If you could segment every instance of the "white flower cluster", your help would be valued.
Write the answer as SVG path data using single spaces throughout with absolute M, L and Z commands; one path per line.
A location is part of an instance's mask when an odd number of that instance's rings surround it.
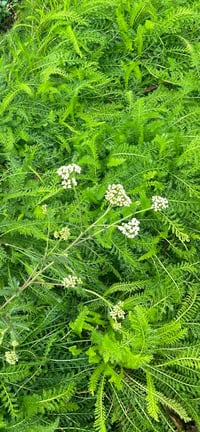
M 124 319 L 125 317 L 125 313 L 123 309 L 122 310 L 123 304 L 123 303 L 124 302 L 120 301 L 111 309 L 110 314 L 111 318 L 116 321 L 118 320 L 116 319 Z
M 65 179 L 69 177 L 69 175 L 75 172 L 76 173 L 80 174 L 81 172 L 81 167 L 79 165 L 75 164 L 70 164 L 66 166 L 62 166 L 57 170 L 58 175 Z
M 160 210 L 168 208 L 168 201 L 167 199 L 160 196 L 153 196 L 152 199 L 152 204 L 151 209 L 152 209 L 157 212 L 157 211 L 161 211 Z
M 129 238 L 134 238 L 138 233 L 140 229 L 139 224 L 140 226 L 140 221 L 135 218 L 132 218 L 128 223 L 124 223 L 120 226 L 118 226 L 118 228 L 123 234 Z
M 119 331 L 121 328 L 122 327 L 121 322 L 116 321 L 115 320 L 112 324 L 113 329 L 117 331 Z
M 123 309 L 123 303 L 124 302 L 120 301 L 110 310 L 110 316 L 113 320 L 112 326 L 114 330 L 119 331 L 121 327 L 121 322 L 117 321 L 120 320 L 121 320 L 125 318 L 125 311 Z
M 82 284 L 82 280 L 76 276 L 72 275 L 71 275 L 67 276 L 67 277 L 63 279 L 63 285 L 67 288 L 76 288 L 78 284 L 79 285 Z
M 68 227 L 65 227 L 63 228 L 59 231 L 55 231 L 54 234 L 54 238 L 57 239 L 66 240 L 64 241 L 68 240 L 68 239 L 70 236 L 70 231 Z
M 131 202 L 131 200 L 126 193 L 122 185 L 120 184 L 112 184 L 110 185 L 109 185 L 105 195 L 105 198 L 111 205 L 116 206 L 121 206 L 119 207 L 126 206 L 130 206 Z
M 47 204 L 43 204 L 45 205 L 42 205 L 42 213 L 45 214 L 47 213 L 48 208 Z
M 64 189 L 70 189 L 74 186 L 77 186 L 77 181 L 75 177 L 73 176 L 71 176 L 71 174 L 76 173 L 80 174 L 81 172 L 81 167 L 78 165 L 73 163 L 66 166 L 62 166 L 57 170 L 57 174 L 62 178 L 62 185 Z
M 12 351 L 6 351 L 5 354 L 5 359 L 7 362 L 8 363 L 11 365 L 15 365 L 16 363 L 17 361 L 18 363 L 18 357 L 15 352 L 14 350 Z

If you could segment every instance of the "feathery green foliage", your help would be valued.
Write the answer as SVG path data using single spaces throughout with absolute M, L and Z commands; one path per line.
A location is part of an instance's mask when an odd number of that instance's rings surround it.
M 0 86 L 1 90 L 0 111 L 1 178 L 0 189 L 0 266 L 1 270 L 0 291 L 0 349 L 1 373 L 0 396 L 1 404 L 0 429 L 4 432 L 11 430 L 23 432 L 37 431 L 138 432 L 161 432 L 177 431 L 176 417 L 183 427 L 192 419 L 200 429 L 200 406 L 199 271 L 199 166 L 200 162 L 199 125 L 199 43 L 200 1 L 173 0 L 63 0 L 24 0 L 20 6 L 17 20 L 11 30 L 1 36 Z M 130 200 L 129 205 L 113 205 L 106 196 L 109 186 L 121 184 Z M 64 188 L 57 169 L 72 164 L 82 169 L 74 174 L 77 184 Z M 132 239 L 118 229 L 133 218 L 137 218 L 140 228 Z M 152 207 L 152 196 L 167 197 L 168 207 L 155 212 Z

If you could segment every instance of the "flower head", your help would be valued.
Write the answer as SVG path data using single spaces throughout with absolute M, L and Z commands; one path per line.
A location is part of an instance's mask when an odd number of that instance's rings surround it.
M 68 240 L 68 239 L 70 236 L 70 231 L 68 227 L 63 227 L 60 232 L 59 235 L 60 233 L 60 238 L 63 240 Z
M 131 200 L 126 193 L 122 185 L 120 184 L 112 184 L 108 186 L 105 196 L 105 199 L 110 202 L 111 205 L 116 206 L 130 206 L 131 202 Z
M 68 178 L 69 174 L 68 166 L 61 166 L 57 171 L 57 173 L 60 177 L 64 179 L 67 178 Z
M 70 164 L 66 166 L 61 166 L 57 171 L 58 174 L 61 178 L 66 179 L 68 178 L 70 174 L 74 172 L 80 174 L 81 172 L 81 167 L 79 165 L 75 164 Z
M 54 238 L 57 239 L 59 238 L 59 232 L 58 231 L 54 231 Z
M 128 223 L 124 223 L 120 226 L 118 226 L 118 228 L 123 234 L 129 238 L 134 238 L 138 233 L 140 229 L 139 224 L 140 226 L 140 221 L 135 218 L 132 218 Z
M 69 174 L 73 173 L 74 172 L 80 174 L 81 172 L 81 167 L 79 165 L 72 163 L 74 164 L 69 164 L 67 167 Z
M 64 227 L 59 231 L 54 231 L 54 237 L 55 239 L 68 240 L 68 239 L 70 236 L 70 229 L 68 227 Z
M 121 326 L 121 322 L 118 322 L 114 320 L 112 324 L 113 329 L 117 331 L 121 329 L 122 325 Z
M 79 165 L 75 164 L 70 164 L 66 166 L 62 166 L 57 170 L 57 174 L 62 178 L 62 185 L 64 189 L 70 189 L 74 186 L 77 186 L 77 182 L 75 177 L 70 175 L 73 173 L 77 173 L 80 174 L 81 172 L 81 168 Z
M 47 204 L 43 204 L 45 205 L 42 205 L 42 213 L 45 214 L 46 214 L 48 209 Z
M 70 179 L 65 179 L 62 181 L 62 185 L 64 189 L 70 189 L 74 186 L 77 186 L 77 182 L 75 178 L 73 177 Z
M 152 209 L 157 212 L 157 211 L 161 211 L 160 210 L 168 208 L 168 201 L 167 199 L 160 196 L 152 196 L 152 202 L 151 209 Z
M 79 285 L 82 284 L 82 280 L 76 276 L 72 275 L 70 275 L 66 277 L 63 280 L 63 285 L 67 288 L 76 288 L 78 284 Z
M 7 362 L 8 363 L 11 365 L 15 365 L 16 363 L 17 361 L 18 363 L 18 357 L 15 352 L 14 350 L 12 351 L 6 351 L 5 354 L 5 359 Z
M 125 315 L 125 313 L 123 309 L 122 310 L 123 304 L 123 303 L 124 302 L 120 301 L 114 306 L 113 307 L 110 312 L 110 315 L 113 320 L 117 321 L 117 319 L 124 319 Z

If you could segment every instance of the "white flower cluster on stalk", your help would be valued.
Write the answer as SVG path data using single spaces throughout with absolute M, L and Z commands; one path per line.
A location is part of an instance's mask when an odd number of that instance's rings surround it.
M 130 206 L 131 202 L 131 200 L 126 193 L 122 185 L 120 184 L 112 184 L 108 186 L 105 196 L 105 199 L 113 206 L 121 206 L 119 207 L 126 206 Z
M 151 209 L 152 209 L 157 212 L 157 211 L 161 211 L 160 210 L 168 208 L 168 201 L 167 199 L 160 196 L 152 196 L 152 202 Z
M 73 163 L 66 166 L 62 166 L 57 170 L 57 174 L 62 178 L 62 185 L 64 189 L 71 189 L 74 185 L 74 187 L 77 186 L 77 181 L 75 177 L 71 175 L 74 173 L 80 174 L 81 172 L 81 167 L 78 165 Z
M 55 231 L 54 234 L 54 238 L 57 239 L 66 240 L 64 241 L 68 240 L 69 236 L 70 238 L 70 231 L 68 227 L 64 227 L 59 231 Z
M 67 288 L 75 288 L 79 285 L 82 284 L 82 280 L 76 276 L 72 275 L 70 275 L 66 277 L 63 280 L 63 285 Z
M 12 351 L 6 351 L 5 354 L 5 359 L 7 362 L 8 363 L 11 365 L 15 365 L 16 363 L 17 361 L 18 363 L 18 357 L 15 352 L 14 350 Z
M 125 318 L 125 311 L 123 309 L 123 303 L 124 302 L 120 301 L 110 310 L 110 317 L 114 320 L 113 327 L 115 330 L 119 330 L 121 327 L 121 322 L 117 321 L 120 320 L 121 320 Z
M 123 304 L 123 303 L 124 302 L 120 301 L 114 306 L 113 307 L 110 312 L 110 316 L 115 320 L 116 319 L 124 319 L 125 315 L 125 313 L 123 309 L 122 310 Z
M 125 223 L 121 224 L 123 225 L 118 226 L 118 228 L 123 234 L 129 238 L 134 238 L 138 233 L 140 229 L 139 224 L 140 226 L 140 221 L 135 218 L 132 218 L 129 222 Z

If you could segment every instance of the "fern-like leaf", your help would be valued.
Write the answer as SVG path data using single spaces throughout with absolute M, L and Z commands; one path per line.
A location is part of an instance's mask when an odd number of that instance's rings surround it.
M 147 408 L 150 415 L 157 421 L 158 421 L 158 416 L 159 410 L 158 401 L 156 395 L 156 391 L 154 386 L 153 379 L 150 373 L 148 372 L 146 372 L 147 384 L 147 393 L 146 397 L 147 401 Z
M 105 378 L 103 377 L 100 384 L 97 392 L 97 396 L 95 406 L 95 418 L 94 427 L 97 432 L 105 432 L 107 431 L 105 422 L 106 416 L 105 409 L 103 401 L 104 397 L 104 392 Z

